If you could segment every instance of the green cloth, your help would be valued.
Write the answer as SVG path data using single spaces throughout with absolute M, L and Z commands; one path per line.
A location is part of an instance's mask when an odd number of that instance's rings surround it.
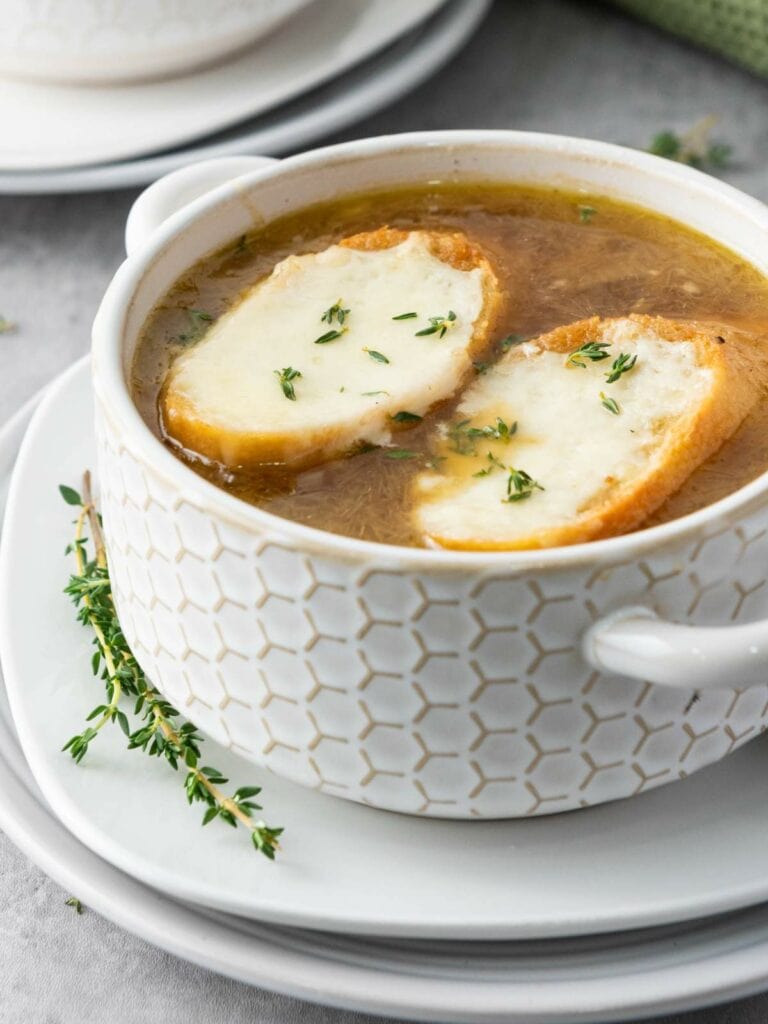
M 768 76 L 768 0 L 614 0 L 618 5 L 642 19 L 649 21 L 668 31 L 708 48 L 731 59 L 764 76 Z

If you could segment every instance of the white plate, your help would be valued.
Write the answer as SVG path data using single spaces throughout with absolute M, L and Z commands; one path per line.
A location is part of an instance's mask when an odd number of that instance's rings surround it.
M 197 160 L 244 153 L 271 155 L 301 148 L 321 136 L 337 131 L 358 119 L 371 114 L 399 98 L 435 72 L 459 50 L 478 26 L 490 6 L 491 0 L 451 0 L 439 12 L 416 30 L 361 66 L 269 114 L 194 146 L 169 153 L 107 165 L 53 170 L 46 172 L 0 172 L 0 194 L 38 194 L 120 188 L 145 184 L 164 174 Z
M 380 50 L 433 14 L 444 0 L 325 0 L 308 7 L 263 41 L 221 64 L 178 77 L 138 84 L 73 86 L 4 79 L 0 91 L 0 121 L 4 125 L 0 144 L 0 166 L 5 170 L 40 170 L 116 160 L 176 146 L 267 111 L 340 74 Z
M 180 904 L 128 877 L 86 848 L 51 814 L 27 767 L 12 726 L 4 690 L 0 683 L 0 827 L 34 861 L 69 892 L 77 894 L 87 906 L 152 943 L 183 958 L 242 981 L 315 1002 L 407 1018 L 473 1024 L 561 1024 L 627 1019 L 678 1011 L 751 994 L 768 985 L 768 907 L 759 907 L 703 922 L 598 937 L 527 942 L 397 942 L 331 935 L 260 924 Z M 4 503 L 11 467 L 38 395 L 0 433 L 0 509 Z M 251 858 L 252 873 L 271 872 L 274 866 Z M 201 838 L 197 828 L 185 853 Z M 84 376 L 81 363 L 68 376 Z
M 181 781 L 158 762 L 125 750 L 122 733 L 106 729 L 80 767 L 59 750 L 101 696 L 89 668 L 90 643 L 61 592 L 70 569 L 62 553 L 70 537 L 72 515 L 56 493 L 59 482 L 77 485 L 83 469 L 94 463 L 89 365 L 82 360 L 50 387 L 34 416 L 15 469 L 0 556 L 0 647 L 8 692 L 22 745 L 36 779 L 62 821 L 87 846 L 127 873 L 178 898 L 249 917 L 295 926 L 375 935 L 465 939 L 563 936 L 659 924 L 720 912 L 768 898 L 768 745 L 760 740 L 689 779 L 619 803 L 541 819 L 505 822 L 459 822 L 414 819 L 379 811 L 307 790 L 258 771 L 208 740 L 208 758 L 240 785 L 254 778 L 263 783 L 266 820 L 286 827 L 284 847 L 274 866 L 256 860 L 245 837 L 215 824 L 203 831 L 182 797 Z

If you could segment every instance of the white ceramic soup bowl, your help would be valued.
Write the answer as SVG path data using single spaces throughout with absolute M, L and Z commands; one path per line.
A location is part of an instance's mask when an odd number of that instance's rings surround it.
M 764 584 L 768 552 L 768 475 L 692 516 L 629 535 L 561 549 L 482 554 L 399 548 L 347 539 L 277 518 L 240 501 L 199 478 L 162 446 L 136 412 L 127 383 L 134 349 L 146 317 L 177 279 L 200 259 L 262 223 L 315 202 L 383 186 L 430 180 L 488 179 L 564 186 L 633 201 L 703 231 L 768 273 L 767 208 L 707 175 L 642 153 L 596 142 L 531 133 L 470 131 L 407 135 L 353 142 L 278 161 L 239 158 L 192 166 L 156 183 L 139 199 L 128 220 L 128 257 L 107 291 L 94 326 L 93 370 L 96 395 L 100 493 L 117 607 L 127 639 L 152 681 L 198 728 L 253 761 L 299 783 L 370 805 L 415 814 L 473 819 L 540 815 L 626 797 L 680 778 L 720 758 L 764 730 L 768 705 L 768 590 Z

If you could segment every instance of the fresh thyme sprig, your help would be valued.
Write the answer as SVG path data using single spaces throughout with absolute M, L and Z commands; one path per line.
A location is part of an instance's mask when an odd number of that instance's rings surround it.
M 455 324 L 457 317 L 454 311 L 450 310 L 446 316 L 438 316 L 428 317 L 429 326 L 416 332 L 414 336 L 421 337 L 437 334 L 441 340 L 450 328 Z
M 422 421 L 423 417 L 419 415 L 406 410 L 402 410 L 391 416 L 392 420 L 399 423 L 417 423 Z
M 81 902 L 79 898 L 73 896 L 69 896 L 64 902 L 66 906 L 73 908 L 77 915 L 82 915 L 83 911 L 83 907 Z
M 661 131 L 654 136 L 648 148 L 648 152 L 700 169 L 712 168 L 721 169 L 728 165 L 732 152 L 731 146 L 711 139 L 711 132 L 718 122 L 718 117 L 711 114 L 696 122 L 689 130 L 681 135 L 671 131 Z
M 380 352 L 366 347 L 362 350 L 368 354 L 370 358 L 377 362 L 384 364 L 388 364 L 391 362 L 387 356 Z
M 487 438 L 501 441 L 508 443 L 517 430 L 518 425 L 517 420 L 508 425 L 501 417 L 496 417 L 496 425 L 489 425 L 477 428 L 473 426 L 467 430 L 467 436 L 474 438 Z
M 605 374 L 607 383 L 610 384 L 619 380 L 623 374 L 630 372 L 635 367 L 637 360 L 637 355 L 630 356 L 628 353 L 621 353 L 614 361 L 610 371 Z
M 566 366 L 576 366 L 582 368 L 586 367 L 585 359 L 592 362 L 600 361 L 609 357 L 609 353 L 605 350 L 610 347 L 608 342 L 602 342 L 588 341 L 569 354 L 566 360 Z
M 477 440 L 483 439 L 501 440 L 507 444 L 517 430 L 517 420 L 508 425 L 502 418 L 497 417 L 495 425 L 489 425 L 482 427 L 472 427 L 470 418 L 451 424 L 448 428 L 447 434 L 451 450 L 463 455 L 474 455 L 477 451 Z
M 594 217 L 598 212 L 596 208 L 588 205 L 578 205 L 579 218 L 582 223 L 590 223 Z
M 614 398 L 607 396 L 602 390 L 599 394 L 601 405 L 608 411 L 615 415 L 619 415 L 621 410 L 617 401 Z
M 418 312 L 406 312 L 392 317 L 392 321 L 399 321 L 413 319 L 418 317 Z
M 324 311 L 321 317 L 321 321 L 332 325 L 335 319 L 340 326 L 343 326 L 347 317 L 350 313 L 350 308 L 343 308 L 343 301 L 340 297 L 337 302 Z
M 350 309 L 343 306 L 343 301 L 340 297 L 336 303 L 332 305 L 322 313 L 320 318 L 321 322 L 326 323 L 332 328 L 314 340 L 314 344 L 326 344 L 339 339 L 345 334 L 348 329 L 345 322 L 350 313 Z M 339 326 L 337 329 L 332 327 L 335 319 Z
M 507 482 L 507 496 L 501 500 L 504 503 L 515 503 L 530 498 L 535 490 L 545 491 L 545 488 L 532 478 L 527 472 L 510 467 L 508 467 L 509 475 Z
M 494 472 L 497 469 L 506 470 L 505 466 L 490 450 L 486 455 L 488 465 L 479 471 L 474 473 L 473 477 L 479 478 L 487 476 Z
M 97 705 L 86 718 L 91 724 L 81 733 L 70 738 L 63 748 L 79 764 L 103 727 L 109 723 L 117 723 L 128 738 L 128 749 L 140 749 L 149 755 L 163 758 L 172 769 L 185 768 L 184 789 L 189 803 L 201 802 L 207 806 L 202 821 L 204 826 L 217 817 L 233 827 L 242 825 L 249 831 L 254 849 L 273 860 L 282 829 L 270 827 L 253 816 L 261 807 L 252 800 L 261 790 L 255 786 L 243 786 L 228 797 L 219 787 L 228 781 L 217 768 L 201 764 L 200 746 L 204 740 L 192 723 L 178 724 L 179 712 L 152 687 L 128 646 L 115 610 L 99 514 L 91 496 L 90 475 L 85 473 L 82 496 L 73 488 L 62 485 L 59 492 L 68 504 L 79 509 L 75 525 L 75 538 L 66 550 L 75 557 L 76 569 L 64 590 L 78 610 L 77 620 L 93 631 L 95 648 L 91 661 L 92 672 L 104 682 L 107 702 Z M 133 699 L 133 728 L 121 704 L 122 698 Z M 87 547 L 86 527 L 96 554 L 90 558 Z
M 296 397 L 295 388 L 293 382 L 302 377 L 301 372 L 291 367 L 287 367 L 280 370 L 273 370 L 274 374 L 277 378 L 282 391 L 284 395 L 288 400 L 295 401 Z

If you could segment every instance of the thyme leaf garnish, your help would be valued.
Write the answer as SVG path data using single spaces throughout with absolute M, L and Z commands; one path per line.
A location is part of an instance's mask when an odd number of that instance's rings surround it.
M 497 469 L 505 470 L 506 468 L 502 462 L 491 452 L 489 451 L 486 456 L 488 463 L 486 467 L 472 475 L 477 478 L 488 476 Z
M 295 401 L 297 396 L 296 395 L 293 381 L 302 377 L 301 372 L 291 367 L 287 367 L 280 370 L 273 370 L 274 374 L 277 378 L 282 391 L 284 395 L 288 400 Z
M 346 331 L 347 328 L 342 328 L 341 330 L 337 329 L 332 329 L 315 339 L 314 344 L 326 344 L 341 338 Z
M 414 333 L 417 338 L 437 334 L 441 340 L 445 335 L 449 328 L 453 326 L 457 318 L 454 311 L 450 310 L 446 316 L 434 316 L 428 318 L 429 326 Z
M 496 424 L 478 428 L 473 427 L 468 429 L 467 433 L 469 437 L 487 438 L 504 441 L 506 444 L 517 431 L 518 424 L 515 420 L 512 424 L 508 424 L 501 418 L 497 416 Z
M 414 423 L 421 422 L 423 418 L 422 416 L 408 411 L 400 410 L 390 418 L 399 423 Z
M 364 348 L 363 351 L 367 352 L 371 359 L 377 362 L 384 364 L 389 364 L 390 362 L 389 358 L 381 352 L 367 348 Z
M 476 453 L 476 443 L 468 436 L 468 430 L 471 419 L 466 419 L 449 425 L 447 429 L 447 436 L 449 443 L 449 448 L 459 454 L 467 455 Z
M 459 454 L 468 455 L 476 454 L 477 446 L 477 440 L 482 438 L 502 441 L 507 443 L 517 431 L 517 420 L 508 425 L 502 418 L 497 417 L 495 425 L 489 425 L 482 427 L 471 427 L 471 419 L 466 419 L 450 425 L 447 432 L 450 448 Z
M 621 353 L 614 361 L 611 368 L 611 371 L 605 374 L 607 383 L 610 384 L 616 382 L 624 374 L 629 372 L 635 367 L 637 360 L 637 355 L 631 356 L 626 353 Z
M 384 452 L 384 457 L 396 460 L 405 460 L 418 457 L 418 453 L 414 451 L 405 449 L 390 449 Z
M 83 911 L 83 907 L 81 901 L 76 897 L 70 895 L 64 902 L 66 906 L 72 907 L 77 915 L 82 915 Z
M 90 663 L 94 675 L 102 680 L 106 691 L 106 702 L 96 706 L 86 718 L 90 724 L 82 733 L 72 737 L 63 747 L 78 764 L 83 759 L 102 728 L 110 723 L 116 723 L 128 737 L 128 750 L 139 749 L 164 761 L 175 771 L 182 767 L 185 771 L 183 786 L 189 804 L 200 802 L 207 806 L 201 823 L 205 825 L 217 818 L 234 827 L 243 826 L 248 830 L 254 849 L 273 860 L 282 828 L 271 828 L 253 814 L 262 808 L 252 800 L 261 792 L 258 786 L 242 786 L 229 797 L 219 788 L 228 781 L 217 768 L 201 764 L 200 748 L 204 740 L 190 721 L 179 725 L 180 713 L 152 687 L 128 646 L 114 607 L 109 571 L 98 512 L 91 496 L 90 473 L 85 473 L 81 497 L 72 487 L 61 486 L 60 491 L 67 504 L 79 507 L 73 540 L 66 552 L 74 555 L 76 566 L 65 589 L 77 609 L 78 621 L 93 631 L 94 652 Z M 133 708 L 127 712 L 120 707 L 124 698 L 131 698 Z M 86 532 L 90 533 L 95 555 L 89 556 Z M 79 901 L 67 902 L 78 910 Z
M 592 219 L 598 212 L 596 208 L 588 205 L 578 205 L 579 218 L 582 223 L 590 223 Z
M 594 362 L 609 358 L 609 353 L 605 350 L 610 347 L 608 342 L 602 342 L 588 341 L 569 354 L 566 360 L 566 366 L 576 366 L 582 368 L 586 367 L 585 359 Z
M 473 367 L 477 376 L 485 374 L 490 367 L 490 363 L 482 361 L 473 361 Z
M 606 395 L 602 390 L 599 395 L 601 401 L 601 405 L 614 415 L 620 415 L 620 407 L 615 399 Z
M 339 326 L 343 326 L 347 317 L 350 312 L 350 308 L 343 308 L 343 301 L 340 297 L 337 302 L 324 311 L 321 317 L 321 321 L 332 325 L 335 319 Z
M 367 397 L 372 396 L 389 395 L 389 392 L 382 390 L 377 390 L 375 391 L 370 391 L 361 393 L 361 396 Z
M 413 319 L 418 317 L 418 312 L 407 312 L 392 317 L 392 321 L 397 321 Z
M 545 488 L 532 478 L 523 470 L 519 470 L 508 466 L 509 474 L 507 482 L 507 493 L 506 497 L 502 499 L 502 503 L 514 503 L 530 498 L 535 490 L 544 491 Z

